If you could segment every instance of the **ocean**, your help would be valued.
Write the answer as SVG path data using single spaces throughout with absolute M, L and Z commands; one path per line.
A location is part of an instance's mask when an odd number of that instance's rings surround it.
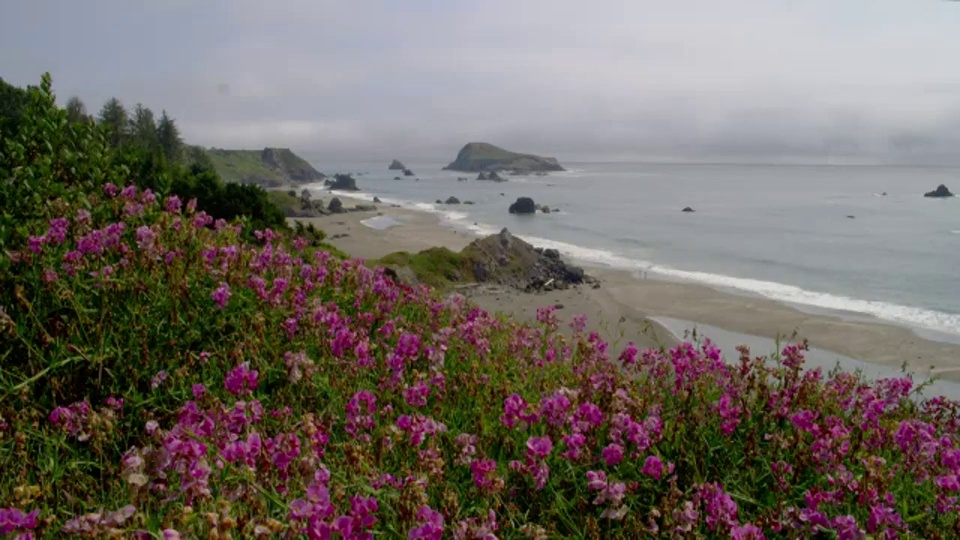
M 444 163 L 406 163 L 417 175 L 396 181 L 397 171 L 387 171 L 388 162 L 335 164 L 311 159 L 318 171 L 355 173 L 363 197 L 436 213 L 445 224 L 481 235 L 492 234 L 504 227 L 535 245 L 554 248 L 585 265 L 628 270 L 642 276 L 696 282 L 730 292 L 767 297 L 804 310 L 827 311 L 851 318 L 871 317 L 910 327 L 927 338 L 960 342 L 960 197 L 932 200 L 921 195 L 942 183 L 960 192 L 960 169 L 927 167 L 605 163 L 562 163 L 569 170 L 544 176 L 512 177 L 505 184 L 474 180 L 477 174 L 442 170 Z M 508 205 L 523 195 L 556 211 L 523 217 L 507 213 Z M 436 204 L 452 196 L 475 205 Z M 680 212 L 689 205 L 694 213 Z

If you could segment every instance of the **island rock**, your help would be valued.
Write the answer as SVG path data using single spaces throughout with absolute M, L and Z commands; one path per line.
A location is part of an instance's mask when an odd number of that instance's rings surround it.
M 393 159 L 393 160 L 390 165 L 389 164 L 388 170 L 403 170 L 407 168 L 398 160 L 396 159 Z
M 691 213 L 696 211 L 695 210 L 688 206 L 682 209 L 682 213 L 683 212 Z
M 925 197 L 940 198 L 953 197 L 954 195 L 945 185 L 941 184 L 933 191 L 928 192 L 924 194 Z
M 444 169 L 470 172 L 491 171 L 512 171 L 521 173 L 555 171 L 565 171 L 555 158 L 512 152 L 484 142 L 472 142 L 465 145 L 458 154 L 456 159 Z
M 404 176 L 414 176 L 415 174 L 412 170 L 404 168 L 403 171 Z
M 459 199 L 453 196 L 450 196 L 445 202 L 445 204 L 451 205 L 452 204 L 459 204 L 461 203 Z

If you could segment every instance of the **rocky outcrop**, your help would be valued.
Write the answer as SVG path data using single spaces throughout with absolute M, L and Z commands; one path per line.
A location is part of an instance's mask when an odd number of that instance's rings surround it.
M 924 194 L 925 197 L 940 198 L 953 197 L 954 195 L 945 185 L 941 184 L 935 190 L 928 192 Z
M 528 197 L 519 197 L 516 201 L 509 206 L 508 211 L 512 214 L 534 214 L 536 211 L 536 205 L 532 199 Z
M 328 179 L 325 183 L 329 190 L 352 191 L 359 191 L 355 180 L 352 175 L 346 174 L 336 174 L 334 179 Z
M 468 263 L 476 281 L 482 283 L 494 283 L 528 291 L 559 289 L 586 282 L 593 283 L 593 279 L 586 276 L 582 268 L 564 263 L 555 250 L 541 250 L 512 235 L 506 228 L 499 233 L 473 242 L 461 252 Z
M 331 200 L 327 208 L 329 212 L 335 213 L 339 213 L 344 212 L 344 208 L 342 202 L 339 198 L 335 197 L 331 199 Z
M 488 172 L 484 171 L 479 173 L 477 180 L 484 181 L 503 182 L 507 182 L 508 180 L 499 175 L 496 171 L 492 171 Z
M 458 154 L 456 159 L 444 169 L 470 172 L 489 171 L 510 171 L 520 174 L 551 171 L 560 171 L 564 170 L 555 158 L 512 152 L 485 142 L 473 142 L 465 145 Z
M 389 164 L 388 170 L 403 170 L 407 168 L 398 160 L 396 159 L 393 159 L 393 160 L 390 165 Z
M 689 206 L 682 209 L 682 212 L 691 213 L 696 211 Z
M 404 168 L 403 171 L 404 176 L 414 176 L 415 174 L 412 170 Z
M 450 205 L 457 204 L 461 204 L 460 200 L 457 197 L 451 196 L 445 201 L 445 204 Z

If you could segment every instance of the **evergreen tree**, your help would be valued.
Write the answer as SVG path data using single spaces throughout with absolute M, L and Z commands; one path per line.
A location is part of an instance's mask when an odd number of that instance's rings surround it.
M 88 114 L 84 103 L 77 96 L 73 96 L 67 102 L 66 107 L 67 117 L 69 121 L 74 123 L 81 122 L 86 122 L 90 120 L 90 116 Z
M 99 114 L 99 124 L 105 128 L 107 135 L 108 142 L 114 147 L 119 147 L 128 138 L 129 117 L 127 112 L 120 101 L 115 97 L 108 100 L 104 105 Z
M 17 131 L 19 125 L 25 108 L 28 102 L 28 91 L 11 85 L 0 78 L 0 140 L 10 136 Z
M 183 142 L 180 136 L 179 131 L 173 119 L 170 118 L 164 109 L 160 118 L 157 128 L 157 132 L 160 146 L 166 159 L 172 163 L 179 162 L 183 155 Z
M 130 132 L 133 142 L 140 148 L 151 152 L 160 151 L 160 142 L 158 134 L 158 129 L 155 121 L 153 112 L 139 103 L 135 107 L 130 123 Z

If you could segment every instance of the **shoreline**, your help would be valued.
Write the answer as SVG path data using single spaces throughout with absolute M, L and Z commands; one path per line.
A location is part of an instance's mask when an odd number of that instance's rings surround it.
M 748 336 L 796 342 L 806 338 L 811 347 L 880 367 L 906 371 L 923 377 L 938 376 L 945 381 L 960 382 L 960 344 L 929 339 L 909 328 L 866 316 L 853 318 L 801 309 L 770 299 L 724 292 L 702 284 L 662 279 L 653 274 L 644 279 L 629 271 L 585 265 L 590 274 L 602 283 L 599 289 L 584 287 L 534 294 L 485 286 L 465 287 L 465 295 L 486 311 L 509 313 L 522 321 L 534 320 L 537 307 L 559 304 L 564 307 L 556 312 L 563 323 L 580 313 L 588 316 L 588 330 L 597 332 L 610 343 L 612 357 L 630 340 L 639 347 L 672 346 L 681 338 L 653 319 L 659 317 L 686 321 Z M 288 218 L 292 221 L 312 222 L 332 236 L 347 234 L 327 241 L 354 257 L 369 260 L 397 251 L 415 252 L 439 245 L 457 252 L 479 236 L 444 224 L 440 215 L 430 212 L 381 204 L 377 211 L 329 215 L 313 218 Z M 387 228 L 371 228 L 360 222 L 379 216 L 389 217 Z M 334 192 L 341 200 L 367 204 L 369 200 Z M 774 351 L 752 350 L 753 355 L 765 355 Z M 737 353 L 724 350 L 729 358 Z

